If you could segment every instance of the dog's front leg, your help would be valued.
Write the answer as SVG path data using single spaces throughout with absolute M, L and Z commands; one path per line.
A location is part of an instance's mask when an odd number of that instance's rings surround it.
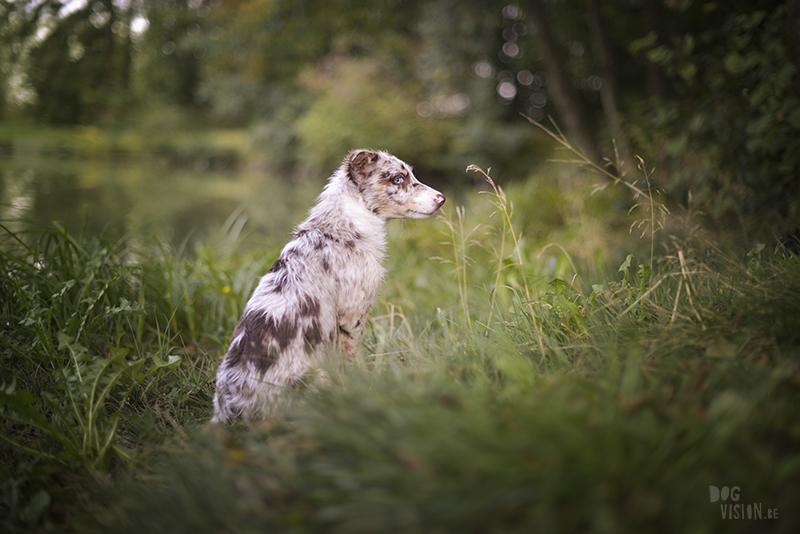
M 356 321 L 340 321 L 338 325 L 337 347 L 342 352 L 351 358 L 355 357 L 364 334 L 365 328 L 363 318 Z

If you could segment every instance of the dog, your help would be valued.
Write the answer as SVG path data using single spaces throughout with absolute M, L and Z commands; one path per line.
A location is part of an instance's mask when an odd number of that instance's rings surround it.
M 270 418 L 284 391 L 304 384 L 320 371 L 319 364 L 326 354 L 336 351 L 354 358 L 364 333 L 366 317 L 372 306 L 386 272 L 382 264 L 386 253 L 386 222 L 391 219 L 429 217 L 438 211 L 446 200 L 441 193 L 419 182 L 406 163 L 384 151 L 353 150 L 329 179 L 307 219 L 296 228 L 293 238 L 282 250 L 277 260 L 263 277 L 245 307 L 240 321 L 234 331 L 229 348 L 217 372 L 213 422 L 230 424 L 239 419 L 249 423 Z

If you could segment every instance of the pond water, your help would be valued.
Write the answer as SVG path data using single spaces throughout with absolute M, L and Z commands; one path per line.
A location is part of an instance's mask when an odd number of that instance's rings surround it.
M 179 167 L 154 157 L 65 157 L 31 154 L 6 154 L 0 158 L 0 222 L 13 231 L 52 225 L 54 221 L 65 225 L 71 233 L 103 234 L 112 239 L 123 237 L 152 238 L 171 245 L 209 239 L 220 233 L 231 218 L 246 222 L 244 229 L 283 242 L 296 223 L 302 220 L 324 183 L 324 178 L 295 181 L 273 177 L 264 170 L 241 165 L 236 170 L 212 168 L 202 161 Z

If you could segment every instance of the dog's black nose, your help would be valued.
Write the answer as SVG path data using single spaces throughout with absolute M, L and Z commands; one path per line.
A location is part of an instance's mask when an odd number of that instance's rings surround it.
M 442 206 L 445 201 L 446 200 L 444 196 L 440 193 L 438 193 L 435 198 L 435 200 L 438 206 Z

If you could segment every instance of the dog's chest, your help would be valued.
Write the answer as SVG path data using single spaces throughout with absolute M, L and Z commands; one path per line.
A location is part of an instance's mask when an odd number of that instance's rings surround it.
M 338 288 L 337 295 L 337 307 L 340 314 L 345 315 L 362 316 L 369 312 L 380 288 L 386 271 L 382 264 L 384 255 L 381 251 L 368 251 L 372 253 L 358 251 L 350 254 L 346 261 L 342 262 L 336 274 Z

